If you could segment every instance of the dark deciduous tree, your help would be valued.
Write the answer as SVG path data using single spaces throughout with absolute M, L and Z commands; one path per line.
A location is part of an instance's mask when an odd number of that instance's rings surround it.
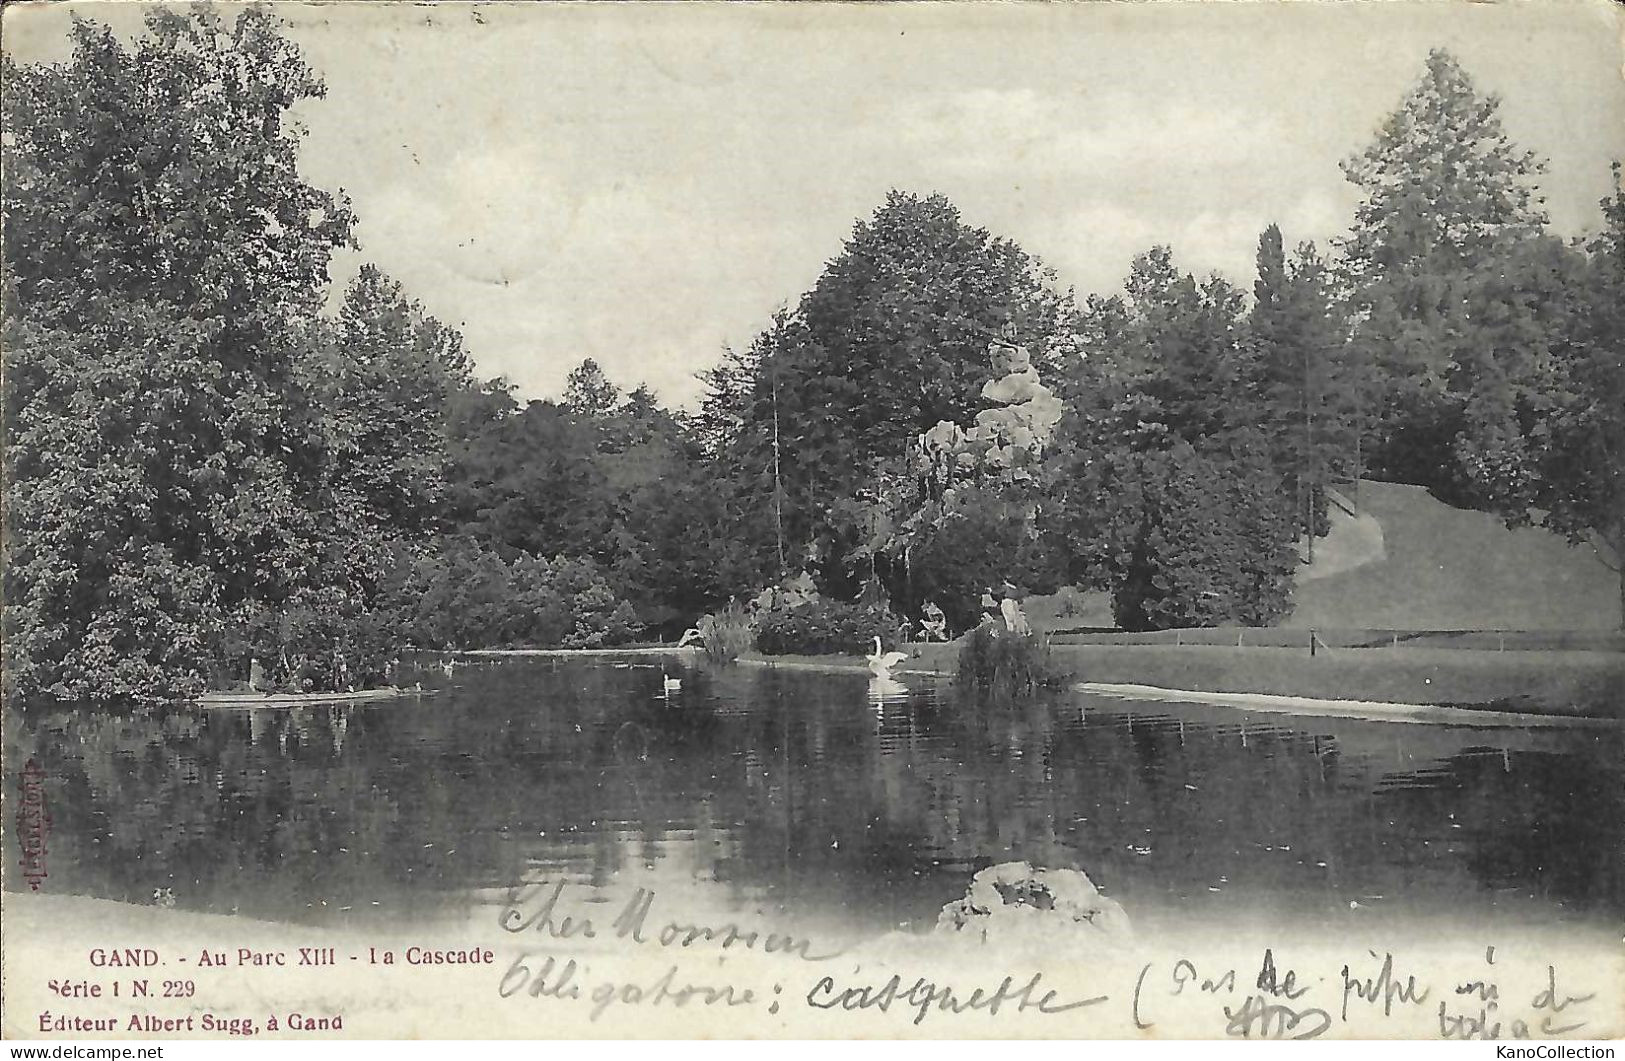
M 76 21 L 72 59 L 61 65 L 5 66 L 5 259 L 7 290 L 7 570 L 8 676 L 24 694 L 43 688 L 62 697 L 154 699 L 201 687 L 227 627 L 262 598 L 288 598 L 324 559 L 322 515 L 311 507 L 310 487 L 327 452 L 318 411 L 297 394 L 297 379 L 324 295 L 329 253 L 350 240 L 347 203 L 302 181 L 296 168 L 300 131 L 288 113 L 297 103 L 322 96 L 322 86 L 264 8 L 247 8 L 228 23 L 210 8 L 151 12 L 142 37 L 128 47 L 103 26 Z
M 1012 242 L 966 224 L 948 199 L 893 191 L 875 215 L 857 225 L 849 241 L 791 313 L 781 313 L 745 356 L 732 357 L 708 377 L 712 392 L 701 418 L 708 433 L 728 437 L 728 460 L 780 519 L 792 569 L 799 567 L 811 545 L 826 579 L 849 591 L 842 557 L 864 538 L 861 513 L 849 503 L 859 492 L 876 490 L 880 466 L 903 456 L 915 438 L 942 420 L 970 424 L 982 404 L 980 392 L 993 370 L 986 353 L 989 340 L 1002 336 L 1029 349 L 1041 368 L 1060 360 L 1070 328 L 1070 299 L 1049 287 L 1050 273 Z
M 1516 387 L 1513 380 L 1502 380 L 1497 388 L 1480 387 L 1459 440 L 1464 467 L 1478 501 L 1516 525 L 1534 519 L 1578 542 L 1593 545 L 1604 562 L 1621 573 L 1621 622 L 1625 625 L 1625 195 L 1616 163 L 1614 192 L 1602 201 L 1603 229 L 1576 252 L 1550 242 L 1534 245 L 1523 267 L 1495 280 L 1501 315 L 1522 325 L 1525 337 L 1516 352 L 1487 346 L 1485 375 L 1519 353 L 1538 355 L 1540 387 Z
M 456 530 L 507 548 L 542 556 L 601 556 L 609 552 L 614 519 L 613 500 L 598 455 L 599 436 L 596 427 L 550 401 L 530 402 L 522 411 L 486 421 L 486 430 L 457 444 L 452 493 L 458 504 L 451 514 Z

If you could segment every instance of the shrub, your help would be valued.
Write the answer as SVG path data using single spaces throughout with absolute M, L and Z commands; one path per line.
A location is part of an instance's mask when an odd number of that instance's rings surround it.
M 1256 464 L 1176 451 L 1154 473 L 1144 494 L 1149 503 L 1144 518 L 1124 550 L 1120 579 L 1112 586 L 1113 614 L 1125 631 L 1215 626 L 1232 622 L 1250 626 L 1271 626 L 1290 610 L 1295 535 L 1290 508 L 1282 505 L 1276 477 L 1270 469 Z
M 399 645 L 386 615 L 362 609 L 340 590 L 306 591 L 276 610 L 260 605 L 241 610 L 231 639 L 225 643 L 222 664 L 210 684 L 233 687 L 251 674 L 253 660 L 262 664 L 269 687 L 286 692 L 332 691 L 385 685 L 387 662 Z
M 624 644 L 633 640 L 641 628 L 635 609 L 629 602 L 619 599 L 605 583 L 597 581 L 584 588 L 573 596 L 573 629 L 561 639 L 566 648 L 594 648 Z
M 1052 593 L 1060 584 L 1065 558 L 1050 535 L 1033 535 L 1023 516 L 997 496 L 967 490 L 950 513 L 923 533 L 911 550 L 912 561 L 906 580 L 908 596 L 896 596 L 911 608 L 932 600 L 945 612 L 950 630 L 955 633 L 973 628 L 981 617 L 981 594 L 1008 581 L 1033 594 Z
M 955 680 L 963 686 L 1003 696 L 1028 695 L 1040 689 L 1059 684 L 1060 675 L 1052 663 L 1047 642 L 1037 633 L 1014 634 L 999 624 L 986 622 L 970 631 L 962 641 Z
M 1224 451 L 1200 452 L 1182 441 L 1163 450 L 1109 451 L 1068 471 L 1073 491 L 1056 511 L 1073 561 L 1072 578 L 1109 591 L 1116 625 L 1131 631 L 1240 624 L 1250 626 L 1273 625 L 1289 610 L 1297 543 L 1290 503 L 1283 504 L 1279 475 L 1244 436 Z
M 549 560 L 510 550 L 507 554 L 468 538 L 450 538 L 406 560 L 387 585 L 393 620 L 409 643 L 421 647 L 489 648 L 514 645 L 580 647 L 612 646 L 632 641 L 642 629 L 631 605 L 617 596 L 593 561 L 561 557 Z
M 796 654 L 848 654 L 871 651 L 873 637 L 880 637 L 884 645 L 894 646 L 907 639 L 905 624 L 882 604 L 849 603 L 825 598 L 817 598 L 790 608 L 767 611 L 758 617 L 756 644 L 761 652 L 771 655 Z
M 754 647 L 756 635 L 755 624 L 748 612 L 736 602 L 731 602 L 716 613 L 707 614 L 700 619 L 697 626 L 706 655 L 711 662 L 721 664 L 730 663 Z
M 1067 585 L 1059 588 L 1055 595 L 1055 615 L 1060 618 L 1073 618 L 1083 615 L 1086 610 L 1087 599 L 1083 591 L 1075 586 Z

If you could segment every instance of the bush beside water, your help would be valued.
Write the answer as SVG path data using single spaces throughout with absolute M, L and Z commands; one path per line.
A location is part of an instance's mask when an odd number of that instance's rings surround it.
M 1059 684 L 1060 676 L 1052 662 L 1047 641 L 1037 633 L 1016 634 L 997 624 L 985 622 L 966 634 L 961 644 L 956 673 L 956 682 L 963 686 L 1000 695 L 1024 695 Z
M 789 609 L 768 611 L 758 617 L 756 645 L 760 652 L 770 655 L 803 654 L 807 655 L 867 653 L 872 650 L 874 637 L 879 636 L 884 646 L 894 646 L 906 640 L 906 624 L 882 604 L 851 603 L 825 598 L 817 598 Z
M 396 631 L 413 647 L 434 648 L 562 647 L 595 648 L 626 644 L 636 639 L 642 628 L 630 603 L 620 598 L 592 560 L 558 557 L 550 560 L 514 551 L 504 552 L 471 538 L 443 539 L 438 549 L 425 549 L 398 566 L 386 588 L 386 610 Z
M 735 602 L 713 613 L 702 616 L 697 625 L 708 661 L 718 664 L 730 663 L 754 647 L 756 634 L 754 621 L 744 607 Z

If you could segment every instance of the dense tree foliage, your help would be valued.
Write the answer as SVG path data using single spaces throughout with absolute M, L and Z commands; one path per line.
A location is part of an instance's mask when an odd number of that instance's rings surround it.
M 541 645 L 594 648 L 626 643 L 642 628 L 630 604 L 620 598 L 593 562 L 558 556 L 548 561 L 520 551 L 504 552 L 470 537 L 449 537 L 406 557 L 392 572 L 386 588 L 390 617 L 408 644 L 428 648 L 475 648 Z
M 417 636 L 394 596 L 404 558 L 459 568 L 459 552 L 436 537 L 472 499 L 453 473 L 470 459 L 469 433 L 506 420 L 503 390 L 474 387 L 462 341 L 374 267 L 363 268 L 332 315 L 326 314 L 329 254 L 351 242 L 348 203 L 301 180 L 296 163 L 301 132 L 289 112 L 324 89 L 266 8 L 246 8 L 229 20 L 204 6 L 187 13 L 151 12 L 144 35 L 127 45 L 105 27 L 77 20 L 67 63 L 5 68 L 6 682 L 11 693 L 109 701 L 157 701 L 244 679 L 257 659 L 272 682 L 291 688 L 331 688 L 380 680 L 403 635 Z M 555 631 L 575 644 L 615 635 L 630 622 L 619 596 L 596 574 L 557 592 L 580 618 Z M 523 517 L 499 502 L 476 516 L 502 525 Z M 556 556 L 559 534 L 532 535 L 537 555 Z
M 1496 309 L 1534 334 L 1519 350 L 1485 345 L 1479 372 L 1497 386 L 1482 386 L 1458 446 L 1464 475 L 1479 506 L 1504 514 L 1513 525 L 1538 521 L 1578 542 L 1595 547 L 1603 561 L 1621 573 L 1622 616 L 1625 610 L 1625 382 L 1625 195 L 1616 163 L 1614 192 L 1602 202 L 1604 229 L 1575 249 L 1548 240 L 1530 245 L 1519 270 L 1484 281 L 1497 287 Z M 1505 377 L 1508 364 L 1516 367 L 1518 354 L 1534 348 L 1542 355 L 1536 385 L 1513 386 Z
M 1602 202 L 1605 226 L 1587 245 L 1586 302 L 1576 340 L 1562 366 L 1562 385 L 1535 452 L 1537 461 L 1535 501 L 1544 509 L 1544 522 L 1576 539 L 1596 543 L 1621 577 L 1622 624 L 1625 620 L 1625 194 L 1619 165 L 1615 163 L 1613 194 Z
M 1537 188 L 1540 160 L 1509 142 L 1496 109 L 1446 52 L 1430 54 L 1423 77 L 1345 173 L 1362 194 L 1350 231 L 1331 257 L 1263 231 L 1252 292 L 1180 270 L 1167 246 L 1137 256 L 1120 294 L 1075 302 L 1022 247 L 965 221 L 945 197 L 894 191 L 852 234 L 812 287 L 706 373 L 700 410 L 674 414 L 642 385 L 623 393 L 591 359 L 572 370 L 560 401 L 517 402 L 505 381 L 477 382 L 462 338 L 371 265 L 332 299 L 327 265 L 355 224 L 347 201 L 301 179 L 294 109 L 324 89 L 264 7 L 224 16 L 207 8 L 153 12 L 133 43 L 79 20 L 66 63 L 4 68 L 6 684 L 22 695 L 151 702 L 243 679 L 253 658 L 284 688 L 329 688 L 379 681 L 400 646 L 607 645 L 673 632 L 804 570 L 814 574 L 821 612 L 785 621 L 784 643 L 853 639 L 867 616 L 917 617 L 929 601 L 960 631 L 979 621 L 983 591 L 1007 583 L 1038 593 L 1069 583 L 1106 589 L 1125 628 L 1276 622 L 1287 610 L 1299 549 L 1325 530 L 1327 490 L 1369 473 L 1424 484 L 1443 497 L 1591 541 L 1615 564 L 1625 553 L 1625 192 L 1603 201 L 1603 231 L 1571 245 L 1547 233 Z
M 1066 581 L 1064 546 L 1048 528 L 1032 533 L 1028 523 L 1010 508 L 1007 500 L 981 487 L 965 491 L 941 518 L 926 524 L 910 548 L 910 562 L 899 595 L 915 613 L 927 602 L 936 604 L 945 613 L 950 631 L 963 631 L 975 626 L 983 614 L 982 595 L 1009 582 L 1024 593 L 1050 593 Z
M 1355 349 L 1347 342 L 1328 268 L 1312 244 L 1301 244 L 1290 258 L 1284 253 L 1280 229 L 1272 224 L 1261 234 L 1249 327 L 1256 354 L 1271 458 L 1293 503 L 1294 523 L 1310 542 L 1326 529 L 1327 488 L 1331 483 L 1351 480 L 1358 475 L 1358 432 L 1368 400 L 1369 377 L 1353 359 Z
M 1471 500 L 1455 451 L 1461 433 L 1486 405 L 1509 407 L 1538 370 L 1543 339 L 1542 301 L 1505 288 L 1520 282 L 1499 280 L 1504 273 L 1538 285 L 1530 244 L 1541 240 L 1546 222 L 1536 182 L 1545 162 L 1514 145 L 1501 126 L 1497 97 L 1481 94 L 1451 54 L 1436 50 L 1429 55 L 1424 74 L 1364 152 L 1344 162 L 1345 175 L 1362 192 L 1351 232 L 1341 244 L 1341 262 L 1357 323 L 1353 342 L 1377 370 L 1371 411 L 1368 466 L 1376 475 L 1433 487 L 1452 499 Z
M 298 128 L 287 118 L 291 106 L 322 94 L 321 84 L 261 8 L 245 10 L 229 23 L 205 8 L 190 15 L 153 11 L 144 37 L 128 47 L 103 26 L 75 22 L 72 59 L 61 66 L 5 67 L 5 186 L 8 680 L 24 693 L 43 688 L 66 697 L 150 698 L 199 688 L 221 653 L 224 634 L 261 608 L 325 596 L 357 607 L 352 556 L 321 493 L 334 474 L 327 413 L 304 387 L 331 251 L 350 240 L 348 204 L 305 183 L 297 173 Z
M 619 389 L 609 380 L 595 360 L 588 358 L 570 372 L 566 382 L 563 405 L 574 414 L 589 419 L 604 418 L 612 414 L 618 405 L 621 397 Z
M 1026 347 L 1040 365 L 1053 364 L 1063 355 L 1071 300 L 1051 287 L 1048 271 L 1012 242 L 966 224 L 946 198 L 893 192 L 871 218 L 858 224 L 844 248 L 793 310 L 781 313 L 745 354 L 730 357 L 706 379 L 711 388 L 699 423 L 727 468 L 773 511 L 793 569 L 812 559 L 827 587 L 850 591 L 863 573 L 843 567 L 843 559 L 865 537 L 871 504 L 848 504 L 865 491 L 872 498 L 882 487 L 882 467 L 903 457 L 917 437 L 941 421 L 969 423 L 983 406 L 980 393 L 994 371 L 987 355 L 988 340 L 1000 338 Z
M 1271 458 L 1271 421 L 1288 421 L 1299 399 L 1272 393 L 1268 368 L 1278 358 L 1270 343 L 1252 342 L 1241 293 L 1217 277 L 1203 282 L 1178 270 L 1167 247 L 1158 247 L 1135 258 L 1122 297 L 1089 299 L 1082 321 L 1083 356 L 1073 364 L 1065 389 L 1070 409 L 1049 471 L 1057 531 L 1064 539 L 1073 581 L 1109 589 L 1118 624 L 1135 629 L 1222 623 L 1269 624 L 1285 613 L 1290 592 L 1295 528 L 1282 470 Z
M 1604 232 L 1577 247 L 1548 234 L 1537 181 L 1546 164 L 1513 144 L 1500 125 L 1498 98 L 1480 94 L 1451 54 L 1434 51 L 1423 76 L 1364 153 L 1345 162 L 1345 172 L 1363 196 L 1340 260 L 1356 318 L 1351 357 L 1369 362 L 1370 414 L 1361 418 L 1375 475 L 1428 486 L 1446 501 L 1502 513 L 1515 524 L 1535 519 L 1599 546 L 1606 562 L 1620 564 L 1625 538 L 1619 528 L 1619 197 L 1603 201 Z
M 620 596 L 634 603 L 640 624 L 669 633 L 733 596 L 747 595 L 768 581 L 766 517 L 739 484 L 715 473 L 689 432 L 641 386 L 623 398 L 590 360 L 573 371 L 567 404 L 537 401 L 520 408 L 502 393 L 479 398 L 455 432 L 450 490 L 450 523 L 457 532 L 495 546 L 539 557 L 566 556 L 593 560 Z

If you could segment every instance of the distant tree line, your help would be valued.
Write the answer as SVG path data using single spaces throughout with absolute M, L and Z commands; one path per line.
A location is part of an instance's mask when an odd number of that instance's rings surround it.
M 899 615 L 937 603 L 957 630 L 975 623 L 990 586 L 1105 588 L 1125 628 L 1274 622 L 1288 611 L 1294 566 L 1327 526 L 1328 491 L 1366 475 L 1424 484 L 1444 498 L 1595 542 L 1612 563 L 1625 554 L 1624 197 L 1617 172 L 1597 236 L 1568 242 L 1549 232 L 1538 198 L 1539 161 L 1508 142 L 1496 108 L 1441 51 L 1368 148 L 1344 167 L 1363 195 L 1348 235 L 1327 249 L 1288 243 L 1275 225 L 1260 234 L 1253 291 L 1183 272 L 1163 245 L 1134 258 L 1122 294 L 1078 299 L 1016 243 L 967 224 L 943 196 L 892 192 L 801 298 L 704 374 L 705 398 L 694 414 L 666 410 L 645 387 L 622 393 L 591 360 L 574 370 L 562 400 L 518 403 L 504 382 L 476 380 L 462 338 L 372 265 L 328 308 L 330 255 L 354 244 L 350 203 L 301 179 L 293 107 L 326 91 L 265 7 L 227 17 L 208 7 L 151 13 L 134 43 L 78 19 L 68 62 L 4 68 L 5 674 L 9 694 L 95 701 L 155 701 L 245 680 L 255 659 L 281 688 L 331 688 L 380 682 L 403 646 L 607 645 L 679 632 L 701 613 L 807 571 L 828 598 L 886 600 Z M 1060 402 L 1054 429 L 955 451 L 928 440 L 966 439 L 1018 392 Z

